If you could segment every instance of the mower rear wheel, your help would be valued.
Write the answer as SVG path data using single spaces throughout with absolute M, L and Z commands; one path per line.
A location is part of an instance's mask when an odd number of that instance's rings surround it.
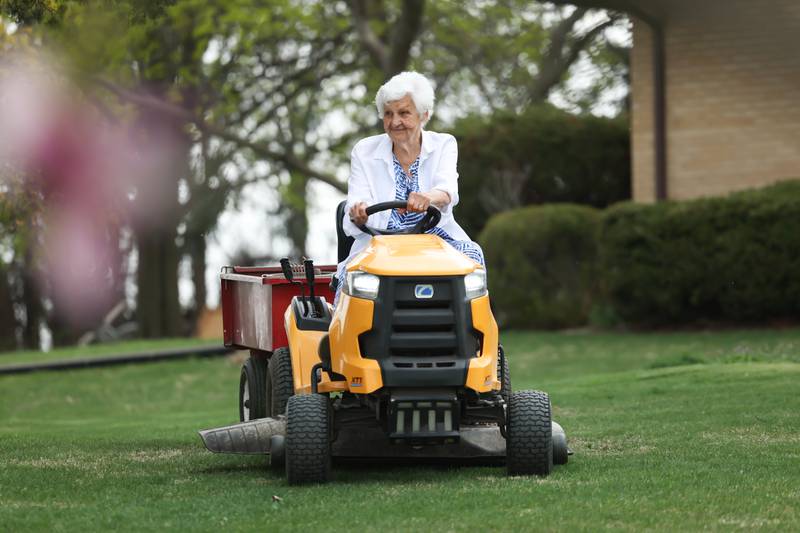
M 507 414 L 507 426 L 506 459 L 508 475 L 532 475 L 545 476 L 549 475 L 553 467 L 553 456 L 551 414 L 551 406 L 548 394 L 543 392 L 526 390 L 516 392 L 511 394 Z
M 285 414 L 287 403 L 289 398 L 294 395 L 294 386 L 292 365 L 290 352 L 288 347 L 282 347 L 274 351 L 268 369 L 268 381 L 270 382 L 271 394 L 271 409 L 270 416 L 274 417 Z
M 267 359 L 263 357 L 250 356 L 242 367 L 240 376 L 239 399 L 239 407 L 240 421 L 247 421 L 265 417 L 269 415 L 270 394 L 267 376 Z
M 318 394 L 305 394 L 290 397 L 287 406 L 287 420 L 285 446 L 285 457 L 286 473 L 289 484 L 323 483 L 329 480 L 331 466 L 330 423 L 330 407 L 328 397 Z

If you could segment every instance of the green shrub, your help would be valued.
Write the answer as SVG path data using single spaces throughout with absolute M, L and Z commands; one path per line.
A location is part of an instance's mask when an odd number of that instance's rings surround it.
M 456 208 L 456 218 L 470 235 L 478 235 L 491 215 L 507 210 L 528 205 L 561 202 L 603 207 L 630 198 L 630 141 L 627 117 L 609 118 L 571 114 L 548 105 L 532 106 L 520 115 L 502 111 L 490 117 L 474 116 L 459 120 L 453 131 L 459 142 L 459 175 L 460 203 Z
M 647 326 L 711 321 L 762 322 L 766 320 L 800 316 L 800 182 L 787 182 L 762 189 L 739 192 L 726 197 L 647 205 L 625 203 L 611 208 L 603 215 L 600 235 L 601 269 L 605 290 L 605 298 L 625 322 Z
M 596 287 L 597 237 L 600 214 L 594 208 L 565 204 L 543 206 L 532 206 L 505 212 L 492 218 L 480 236 L 479 240 L 486 257 L 490 290 L 496 318 L 502 326 L 529 328 L 562 328 L 583 325 L 587 321 Z

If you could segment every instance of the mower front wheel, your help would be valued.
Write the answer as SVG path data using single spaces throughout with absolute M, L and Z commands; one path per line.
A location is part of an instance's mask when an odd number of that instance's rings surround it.
M 290 485 L 313 483 L 325 483 L 329 479 L 331 467 L 330 422 L 330 407 L 328 397 L 318 394 L 304 394 L 290 397 L 287 404 L 287 420 L 285 446 L 285 463 L 287 479 Z
M 553 447 L 552 440 L 551 407 L 549 395 L 543 392 L 526 390 L 511 393 L 507 414 L 507 426 L 506 459 L 508 475 L 530 475 L 545 476 L 549 475 L 553 467 Z

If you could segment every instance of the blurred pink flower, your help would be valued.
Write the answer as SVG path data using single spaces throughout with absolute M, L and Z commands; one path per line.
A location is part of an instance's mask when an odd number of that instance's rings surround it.
M 49 279 L 41 281 L 49 284 L 52 298 L 58 303 L 56 307 L 64 313 L 63 319 L 79 327 L 92 326 L 114 303 L 111 288 L 112 277 L 119 262 L 118 248 L 110 244 L 101 221 L 94 221 L 84 213 L 71 209 L 56 209 L 48 217 L 44 231 L 43 245 L 39 252 Z
M 144 231 L 154 231 L 162 224 L 175 224 L 177 205 L 177 174 L 185 168 L 186 151 L 181 149 L 181 131 L 170 121 L 152 115 L 129 124 L 109 118 L 85 100 L 76 96 L 74 90 L 56 75 L 56 68 L 49 72 L 39 65 L 39 69 L 4 69 L 0 81 L 0 157 L 25 169 L 29 183 L 41 190 L 44 200 L 42 237 L 39 255 L 44 261 L 52 296 L 73 322 L 89 324 L 116 302 L 111 302 L 112 275 L 116 275 L 119 258 L 119 243 L 115 241 L 117 231 L 108 231 L 125 224 Z

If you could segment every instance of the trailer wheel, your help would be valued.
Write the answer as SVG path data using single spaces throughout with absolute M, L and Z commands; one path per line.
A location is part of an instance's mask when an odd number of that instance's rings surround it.
M 242 367 L 240 376 L 239 399 L 239 407 L 240 421 L 247 421 L 267 417 L 269 412 L 270 396 L 269 386 L 267 378 L 267 360 L 262 357 L 256 357 L 250 356 Z
M 309 483 L 323 483 L 328 481 L 331 466 L 330 425 L 330 410 L 328 397 L 318 394 L 303 394 L 289 398 L 287 408 L 287 424 L 285 444 L 286 472 L 288 482 L 293 485 Z
M 507 426 L 506 459 L 508 475 L 530 475 L 547 476 L 551 472 L 553 465 L 553 456 L 551 414 L 551 407 L 549 397 L 545 392 L 525 390 L 516 392 L 511 394 L 507 416 Z
M 498 376 L 500 377 L 501 385 L 500 393 L 507 406 L 509 404 L 512 391 L 510 375 L 508 361 L 505 355 L 502 345 L 498 345 Z
M 293 374 L 290 351 L 288 347 L 283 347 L 275 350 L 270 361 L 267 380 L 270 384 L 271 394 L 271 407 L 270 416 L 274 417 L 285 414 L 287 403 L 289 398 L 294 395 L 294 387 Z

